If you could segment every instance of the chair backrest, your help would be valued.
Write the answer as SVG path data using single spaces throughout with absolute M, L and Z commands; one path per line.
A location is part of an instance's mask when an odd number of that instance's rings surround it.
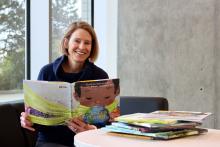
M 20 146 L 24 147 L 25 146 L 25 142 L 24 137 L 23 135 L 21 125 L 20 127 L 19 117 L 17 114 L 16 110 L 9 104 L 1 104 L 0 107 L 0 115 L 1 119 L 0 124 L 0 146 L 7 146 L 16 147 Z
M 120 96 L 120 105 L 121 115 L 129 114 L 134 113 L 139 113 L 137 112 L 143 113 L 147 113 L 152 112 L 158 110 L 168 110 L 168 100 L 166 98 L 160 97 L 149 97 L 131 96 Z
M 20 120 L 20 115 L 24 110 L 24 104 L 23 100 L 19 100 L 19 101 L 10 102 L 6 103 L 1 103 L 0 106 L 0 115 L 1 119 L 0 124 L 0 146 L 3 147 L 33 147 L 35 146 L 36 138 L 37 135 L 36 132 L 28 131 L 28 130 L 21 127 Z

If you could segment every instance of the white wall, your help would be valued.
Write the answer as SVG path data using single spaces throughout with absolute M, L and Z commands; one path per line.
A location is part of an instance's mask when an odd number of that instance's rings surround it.
M 220 75 L 219 44 L 220 40 L 219 35 L 220 31 L 219 27 L 220 17 L 220 5 L 219 0 L 193 0 L 189 1 L 183 0 L 139 0 L 138 3 L 134 0 L 120 0 L 118 4 L 118 33 L 120 33 L 118 59 L 118 72 L 120 79 L 120 95 L 147 96 L 159 96 L 167 98 L 169 102 L 169 110 L 194 111 L 211 112 L 214 114 L 205 121 L 206 127 L 216 128 L 220 128 L 220 107 L 219 95 L 220 88 L 219 79 Z
M 35 80 L 36 79 L 41 68 L 43 66 L 48 63 L 49 63 L 49 1 L 41 0 L 31 0 L 31 79 Z
M 98 37 L 100 48 L 99 56 L 97 62 L 96 60 L 96 64 L 102 68 L 108 73 L 110 78 L 114 78 L 117 77 L 117 24 L 117 0 L 95 0 L 94 5 L 94 27 L 96 31 Z

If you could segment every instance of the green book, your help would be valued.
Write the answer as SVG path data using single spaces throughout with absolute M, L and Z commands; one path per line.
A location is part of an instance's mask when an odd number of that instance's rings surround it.
M 114 122 L 110 125 L 120 128 L 123 128 L 128 129 L 135 130 L 148 133 L 157 132 L 174 131 L 188 129 L 193 129 L 198 126 L 200 125 L 200 124 L 193 122 L 188 122 L 173 124 L 169 125 L 171 124 L 158 124 L 136 123 L 128 123 L 118 122 Z
M 126 128 L 115 127 L 115 126 L 110 125 L 103 128 L 101 129 L 107 132 L 110 132 L 122 134 L 136 135 L 143 136 L 151 137 L 152 139 L 159 140 L 168 140 L 178 138 L 190 136 L 197 135 L 204 133 L 208 131 L 207 129 L 198 128 L 188 129 L 172 131 L 159 132 L 153 133 L 148 133 L 142 132 L 138 130 L 134 130 Z
M 156 112 L 148 113 L 137 113 L 125 115 L 118 117 L 114 120 L 121 122 L 132 123 L 139 123 L 158 124 L 176 124 L 180 122 L 193 122 L 202 123 L 202 121 L 210 115 L 212 114 L 208 112 L 206 113 L 199 112 L 185 111 L 154 111 Z

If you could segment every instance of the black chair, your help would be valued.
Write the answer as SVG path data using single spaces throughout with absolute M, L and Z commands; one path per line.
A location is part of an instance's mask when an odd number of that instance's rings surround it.
M 0 115 L 1 119 L 0 124 L 0 147 L 33 147 L 35 146 L 36 138 L 36 133 L 28 130 L 21 127 L 20 120 L 20 115 L 24 110 L 24 104 L 23 100 L 19 100 L 19 101 L 10 102 L 6 103 L 0 103 Z
M 152 112 L 158 110 L 168 110 L 168 100 L 166 98 L 160 97 L 149 97 L 131 96 L 120 96 L 120 107 L 121 115 L 136 113 L 140 112 L 141 113 L 147 113 Z

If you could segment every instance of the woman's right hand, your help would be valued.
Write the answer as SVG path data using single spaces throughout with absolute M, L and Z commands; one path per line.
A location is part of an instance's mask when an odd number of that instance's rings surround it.
M 33 124 L 29 119 L 29 117 L 27 113 L 26 112 L 22 112 L 20 118 L 20 122 L 22 127 L 32 131 L 36 131 L 35 130 L 32 126 L 33 126 Z

